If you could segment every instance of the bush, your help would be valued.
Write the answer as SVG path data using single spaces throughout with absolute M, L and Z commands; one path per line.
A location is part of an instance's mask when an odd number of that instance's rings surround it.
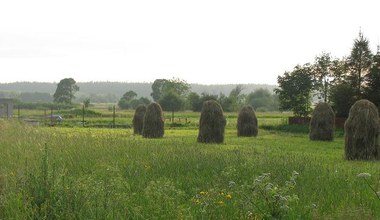
M 346 159 L 350 160 L 354 160 L 358 159 L 361 160 L 380 159 L 380 145 L 379 141 L 380 123 L 379 119 L 378 110 L 375 105 L 371 102 L 363 99 L 356 102 L 351 108 L 349 112 L 349 116 L 345 123 L 344 130 L 345 128 L 345 155 Z
M 314 140 L 331 141 L 334 139 L 335 121 L 335 116 L 334 112 L 329 104 L 323 102 L 319 103 L 318 103 L 313 112 L 312 117 L 310 123 L 310 129 L 309 136 L 310 140 Z
M 157 103 L 152 103 L 147 106 L 147 109 L 144 117 L 142 135 L 145 138 L 159 138 L 163 137 L 164 133 L 164 119 L 163 119 L 161 106 Z
M 133 118 L 133 122 L 134 134 L 138 134 L 138 135 L 142 134 L 144 118 L 146 110 L 146 106 L 144 105 L 140 105 L 136 108 L 135 113 Z
M 223 112 L 222 108 L 219 103 L 213 100 L 210 100 L 203 103 L 203 105 L 199 125 L 199 132 L 198 136 L 197 141 L 203 143 L 224 143 L 224 133 L 226 122 Z
M 238 116 L 237 127 L 237 135 L 240 136 L 247 136 L 245 137 L 257 136 L 258 132 L 257 119 L 255 112 L 252 106 L 248 105 L 243 107 L 240 111 Z

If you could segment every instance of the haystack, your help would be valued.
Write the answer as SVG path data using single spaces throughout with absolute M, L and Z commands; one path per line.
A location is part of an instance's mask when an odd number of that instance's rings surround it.
M 132 123 L 133 123 L 134 134 L 140 135 L 141 134 L 142 134 L 143 127 L 143 123 L 146 110 L 146 106 L 144 105 L 140 105 L 136 108 L 135 112 Z
M 237 123 L 237 135 L 239 136 L 243 136 L 248 137 L 257 136 L 258 132 L 257 118 L 254 110 L 252 106 L 248 105 L 242 108 L 239 113 Z
M 163 137 L 164 133 L 164 118 L 163 118 L 161 106 L 157 103 L 152 103 L 147 106 L 147 108 L 146 113 L 145 113 L 143 125 L 142 136 L 145 138 L 159 138 Z
M 199 125 L 199 132 L 198 136 L 197 141 L 203 143 L 224 143 L 224 133 L 225 129 L 226 121 L 225 117 L 224 117 L 222 108 L 219 103 L 213 100 L 210 100 L 203 103 L 201 115 Z
M 335 115 L 333 110 L 329 104 L 321 102 L 322 103 L 318 103 L 313 112 L 309 128 L 309 136 L 310 140 L 332 141 L 333 141 L 334 137 L 335 123 Z
M 345 128 L 345 155 L 346 159 L 351 160 L 380 160 L 380 142 L 379 144 L 380 124 L 378 110 L 376 106 L 371 102 L 363 99 L 356 102 L 351 108 L 349 112 L 349 116 L 345 123 L 344 130 Z

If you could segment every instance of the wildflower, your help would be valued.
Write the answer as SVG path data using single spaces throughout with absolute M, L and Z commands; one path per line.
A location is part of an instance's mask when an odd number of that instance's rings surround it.
M 224 205 L 224 201 L 220 200 L 215 202 L 217 203 L 216 204 L 222 205 L 223 203 Z
M 208 192 L 201 191 L 199 194 L 202 195 L 208 195 Z
M 232 195 L 231 194 L 227 194 L 225 197 L 228 199 L 232 199 Z
M 366 173 L 359 173 L 357 176 L 357 177 L 366 179 L 372 176 L 370 175 L 372 174 Z
M 231 188 L 235 186 L 237 184 L 233 181 L 229 181 L 228 186 L 229 184 L 229 188 Z
M 200 203 L 200 200 L 199 199 L 195 199 L 195 197 L 192 201 L 193 203 L 198 204 Z

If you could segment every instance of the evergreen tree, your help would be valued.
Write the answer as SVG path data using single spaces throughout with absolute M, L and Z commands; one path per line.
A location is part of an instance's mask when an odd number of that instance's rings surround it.
M 355 99 L 357 100 L 362 98 L 363 94 L 363 86 L 365 83 L 365 77 L 369 70 L 371 66 L 373 55 L 369 48 L 369 42 L 363 35 L 360 31 L 358 38 L 354 40 L 354 44 L 350 55 L 348 59 L 349 74 L 347 79 L 352 86 L 355 90 Z

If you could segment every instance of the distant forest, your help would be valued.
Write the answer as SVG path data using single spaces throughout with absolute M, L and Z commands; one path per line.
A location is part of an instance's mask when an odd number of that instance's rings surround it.
M 152 91 L 152 83 L 140 83 L 118 82 L 76 82 L 80 89 L 76 94 L 76 101 L 80 102 L 85 99 L 90 99 L 92 103 L 117 103 L 124 93 L 131 90 L 137 93 L 138 97 L 144 97 L 152 99 L 150 95 Z M 53 100 L 52 96 L 57 88 L 57 83 L 37 82 L 15 82 L 13 83 L 0 83 L 0 97 L 13 98 L 19 99 L 20 101 L 27 102 L 49 102 Z M 204 93 L 212 95 L 228 94 L 237 86 L 235 84 L 211 85 L 191 84 L 191 91 L 199 94 Z M 271 93 L 276 86 L 272 85 L 258 84 L 238 84 L 243 86 L 242 94 L 248 94 L 260 88 L 268 89 Z

